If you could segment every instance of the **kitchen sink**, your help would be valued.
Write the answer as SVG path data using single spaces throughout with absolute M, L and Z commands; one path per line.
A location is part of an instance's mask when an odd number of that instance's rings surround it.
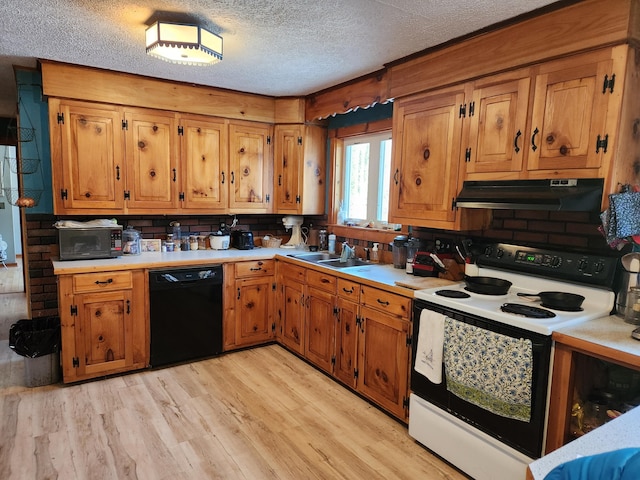
M 340 262 L 340 255 L 324 252 L 315 252 L 311 253 L 289 254 L 290 257 L 333 268 L 344 268 L 358 266 L 369 265 L 369 262 L 356 258 L 351 258 L 344 262 Z
M 339 258 L 335 259 L 327 260 L 321 260 L 316 262 L 317 264 L 327 266 L 333 268 L 344 268 L 358 266 L 370 265 L 370 262 L 365 261 L 357 258 L 350 258 L 345 262 L 341 262 Z
M 333 260 L 338 259 L 339 261 L 339 255 L 333 254 L 326 252 L 314 252 L 312 253 L 290 254 L 288 256 L 301 260 L 307 261 L 315 263 L 321 261 Z

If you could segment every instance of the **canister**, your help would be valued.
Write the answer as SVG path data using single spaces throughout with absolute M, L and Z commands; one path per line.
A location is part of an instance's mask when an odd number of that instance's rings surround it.
M 139 255 L 141 252 L 140 236 L 140 232 L 136 230 L 131 226 L 129 226 L 122 232 L 123 255 Z

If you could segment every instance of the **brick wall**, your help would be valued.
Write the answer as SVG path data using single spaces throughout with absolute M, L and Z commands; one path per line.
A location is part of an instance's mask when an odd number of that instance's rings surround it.
M 58 255 L 57 232 L 53 225 L 59 217 L 46 214 L 27 214 L 25 233 L 27 237 L 27 247 L 29 292 L 32 318 L 58 315 L 58 306 L 57 285 L 50 259 Z M 125 227 L 129 224 L 141 232 L 143 238 L 165 238 L 166 233 L 171 232 L 170 221 L 175 220 L 180 221 L 182 233 L 195 233 L 217 231 L 221 222 L 231 225 L 234 216 L 195 216 L 170 218 L 163 216 L 130 216 L 118 218 L 119 223 Z M 256 238 L 269 234 L 287 237 L 290 233 L 285 232 L 280 215 L 240 215 L 238 219 L 237 228 L 251 230 Z M 85 221 L 96 217 L 87 217 L 73 216 L 74 220 Z M 322 217 L 305 217 L 306 223 L 315 219 L 327 221 Z
M 490 227 L 486 231 L 463 234 L 430 229 L 414 228 L 414 236 L 430 241 L 440 238 L 458 241 L 466 237 L 476 239 L 483 238 L 515 244 L 544 245 L 559 249 L 579 249 L 594 252 L 612 252 L 598 230 L 599 220 L 586 213 L 496 210 Z M 31 317 L 57 315 L 57 286 L 50 259 L 58 254 L 57 233 L 53 225 L 57 217 L 43 214 L 28 214 L 26 225 L 29 284 L 30 284 Z M 233 216 L 194 216 L 169 218 L 162 216 L 131 216 L 120 218 L 119 222 L 125 226 L 130 225 L 141 231 L 143 238 L 163 238 L 170 230 L 169 223 L 173 220 L 180 221 L 183 234 L 216 231 L 221 222 L 231 223 Z M 280 215 L 240 215 L 237 227 L 253 231 L 256 238 L 268 234 L 288 236 L 283 227 Z M 324 217 L 305 217 L 305 221 L 320 224 L 327 222 Z M 382 248 L 389 251 L 389 246 L 383 243 Z M 352 242 L 366 247 L 365 242 Z M 85 220 L 89 218 L 73 217 L 78 220 Z M 338 241 L 346 240 L 340 237 Z

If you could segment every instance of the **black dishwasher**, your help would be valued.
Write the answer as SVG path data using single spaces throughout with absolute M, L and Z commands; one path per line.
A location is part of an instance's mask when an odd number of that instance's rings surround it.
M 222 303 L 223 273 L 221 265 L 188 268 L 153 270 L 149 272 L 150 314 L 150 366 L 155 367 L 213 356 L 222 352 Z

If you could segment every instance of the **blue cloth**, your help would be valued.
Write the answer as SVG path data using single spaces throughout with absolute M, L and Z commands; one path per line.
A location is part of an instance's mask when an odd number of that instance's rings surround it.
M 544 480 L 636 480 L 640 479 L 640 448 L 627 448 L 580 458 L 561 464 L 548 473 Z

